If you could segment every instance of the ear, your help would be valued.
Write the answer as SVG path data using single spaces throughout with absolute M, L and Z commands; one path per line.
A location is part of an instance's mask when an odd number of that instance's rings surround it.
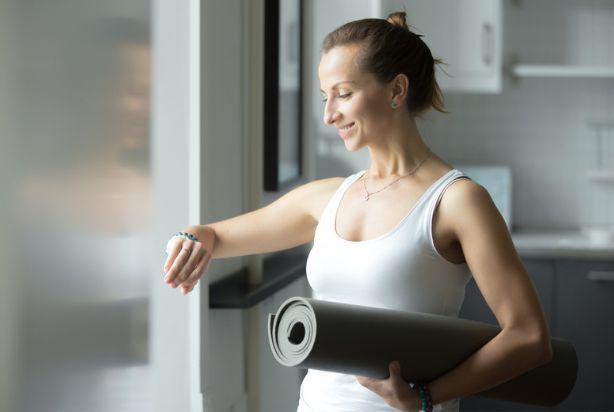
M 409 80 L 406 75 L 401 73 L 396 76 L 390 83 L 391 87 L 391 99 L 396 101 L 398 105 L 402 104 L 406 101 L 408 93 L 409 87 Z

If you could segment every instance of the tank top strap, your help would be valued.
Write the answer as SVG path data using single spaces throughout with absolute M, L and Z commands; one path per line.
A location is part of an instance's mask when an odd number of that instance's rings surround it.
M 421 216 L 425 219 L 423 227 L 427 230 L 428 238 L 432 239 L 432 224 L 435 211 L 441 200 L 446 190 L 454 183 L 460 180 L 464 180 L 465 179 L 470 180 L 470 178 L 462 172 L 456 169 L 453 169 L 433 187 L 430 195 L 424 205 L 425 209 Z
M 314 242 L 317 242 L 320 237 L 324 236 L 326 228 L 334 228 L 334 223 L 338 208 L 342 198 L 351 185 L 365 173 L 365 169 L 347 177 L 341 184 L 330 199 L 323 212 L 316 228 Z M 333 235 L 330 232 L 329 235 Z
M 438 183 L 437 187 L 435 187 L 429 202 L 429 209 L 433 209 L 437 206 L 444 194 L 448 187 L 455 182 L 459 180 L 469 179 L 469 177 L 462 172 L 456 169 L 449 171 L 447 176 Z

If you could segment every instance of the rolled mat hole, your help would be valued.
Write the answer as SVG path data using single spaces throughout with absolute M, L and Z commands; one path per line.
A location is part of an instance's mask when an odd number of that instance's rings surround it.
M 305 334 L 305 328 L 303 324 L 301 323 L 295 323 L 291 328 L 290 332 L 288 336 L 288 341 L 293 344 L 299 344 L 304 340 Z

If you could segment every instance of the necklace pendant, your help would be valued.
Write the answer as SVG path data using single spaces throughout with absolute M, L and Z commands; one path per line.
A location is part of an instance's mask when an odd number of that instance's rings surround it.
M 366 193 L 363 197 L 363 199 L 366 203 L 366 201 L 369 201 L 370 196 L 368 192 L 367 195 Z

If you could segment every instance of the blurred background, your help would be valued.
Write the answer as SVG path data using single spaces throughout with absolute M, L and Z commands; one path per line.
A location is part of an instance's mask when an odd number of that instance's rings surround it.
M 209 309 L 209 283 L 219 282 L 246 265 L 258 280 L 262 262 L 241 258 L 214 262 L 207 278 L 191 297 L 184 298 L 161 283 L 164 245 L 171 234 L 191 223 L 219 220 L 264 205 L 283 193 L 262 191 L 263 40 L 265 0 L 0 0 L 0 412 L 61 411 L 287 411 L 295 409 L 302 372 L 278 367 L 270 353 L 265 331 L 266 316 L 289 296 L 310 294 L 304 276 L 248 308 Z M 570 399 L 554 410 L 612 410 L 614 284 L 614 2 L 605 0 L 304 0 L 302 7 L 302 103 L 301 182 L 331 176 L 346 176 L 368 166 L 367 152 L 348 154 L 334 130 L 323 125 L 317 70 L 320 43 L 327 32 L 348 21 L 406 9 L 411 26 L 446 64 L 438 74 L 449 114 L 429 113 L 419 123 L 429 147 L 487 187 L 507 222 L 517 248 L 537 287 L 553 334 L 574 341 L 581 363 L 578 384 Z M 461 316 L 495 322 L 472 283 Z M 533 410 L 526 406 L 467 399 L 462 410 Z
M 0 404 L 5 411 L 150 410 L 148 325 L 149 321 L 149 271 L 152 218 L 150 152 L 151 22 L 149 0 L 114 2 L 59 0 L 0 1 L 0 49 L 2 165 L 2 244 L 0 357 L 1 361 Z

